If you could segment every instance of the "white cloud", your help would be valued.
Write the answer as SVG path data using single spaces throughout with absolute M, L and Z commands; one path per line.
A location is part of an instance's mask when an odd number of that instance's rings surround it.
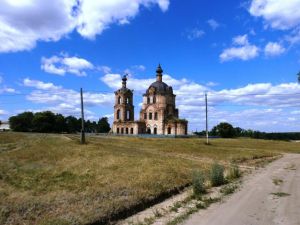
M 290 43 L 292 45 L 300 43 L 300 28 L 296 28 L 298 29 L 294 29 L 289 35 L 286 35 L 284 39 Z
M 7 112 L 4 110 L 0 109 L 0 115 L 5 115 Z
M 233 44 L 238 45 L 248 45 L 249 43 L 248 39 L 248 35 L 246 34 L 244 35 L 240 35 L 233 38 Z
M 26 96 L 26 99 L 34 103 L 46 105 L 45 106 L 44 110 L 48 109 L 49 110 L 67 115 L 79 116 L 80 108 L 80 92 L 70 89 L 66 89 L 61 86 L 57 86 L 52 83 L 48 83 L 41 81 L 27 78 L 23 80 L 23 86 L 33 88 L 32 92 Z M 84 92 L 84 102 L 86 107 L 94 107 L 98 106 L 107 107 L 107 106 L 112 107 L 114 100 L 114 93 L 102 93 Z M 92 118 L 93 112 L 85 108 L 85 112 Z
M 12 52 L 24 50 L 29 50 L 35 47 L 37 41 L 56 41 L 72 31 L 76 23 L 72 15 L 72 6 L 74 5 L 74 1 L 65 0 L 37 1 L 30 0 L 26 1 L 2 0 L 0 10 L 0 52 Z
M 127 82 L 127 87 L 134 90 L 135 91 L 140 93 L 145 92 L 148 87 L 156 80 L 155 76 L 152 77 L 154 78 L 144 79 L 139 79 L 129 74 Z M 107 74 L 100 78 L 101 82 L 102 81 L 111 88 L 116 90 L 117 89 L 121 88 L 122 84 L 122 78 L 121 74 Z M 178 80 L 171 77 L 170 75 L 164 74 L 163 77 L 163 81 L 167 83 L 169 85 L 175 87 L 175 88 L 183 85 L 188 83 L 188 80 L 184 79 Z
M 234 46 L 223 50 L 219 57 L 220 57 L 221 62 L 229 61 L 235 59 L 240 59 L 244 61 L 246 61 L 255 58 L 259 55 L 259 48 L 255 45 L 250 44 L 248 40 L 248 36 L 246 35 L 242 35 L 234 37 L 232 41 Z
M 83 70 L 89 70 L 94 69 L 94 65 L 90 62 L 85 59 L 76 57 L 72 57 L 64 56 L 60 57 L 56 56 L 53 56 L 49 58 L 42 57 L 42 62 L 41 69 L 48 73 L 59 75 L 65 75 L 66 73 L 73 74 L 77 76 L 86 76 L 86 72 Z M 109 68 L 105 68 L 106 70 Z
M 23 85 L 27 87 L 33 87 L 40 90 L 59 90 L 63 88 L 60 86 L 56 86 L 52 83 L 47 83 L 40 81 L 36 80 L 32 80 L 28 78 L 25 78 L 23 81 Z
M 273 28 L 279 29 L 283 30 L 292 28 L 300 25 L 300 0 L 252 0 L 251 5 L 249 9 L 250 14 L 257 17 L 263 17 L 267 26 L 271 26 Z
M 270 56 L 276 56 L 280 55 L 284 53 L 286 49 L 280 44 L 275 42 L 270 42 L 265 46 L 264 53 L 265 51 L 265 55 Z
M 145 71 L 146 69 L 147 68 L 143 65 L 136 65 L 132 66 L 133 69 L 141 71 Z
M 110 73 L 111 73 L 111 68 L 107 66 L 101 66 L 97 68 L 97 69 L 105 74 Z
M 209 81 L 211 82 L 206 83 L 206 86 L 211 87 L 217 86 L 220 84 L 215 82 Z
M 238 47 L 234 47 L 226 49 L 222 52 L 220 56 L 221 62 L 229 61 L 235 59 L 240 59 L 246 61 L 255 58 L 259 55 L 259 49 L 257 46 L 253 45 L 245 45 L 247 46 Z
M 129 23 L 138 13 L 141 7 L 150 7 L 157 4 L 165 13 L 169 6 L 169 0 L 80 0 L 30 0 L 24 1 L 6 0 L 2 0 L 0 10 L 0 52 L 13 52 L 25 50 L 29 50 L 35 47 L 38 41 L 57 41 L 64 37 L 75 30 L 82 36 L 89 39 L 93 39 L 114 23 L 123 24 Z
M 188 30 L 186 34 L 186 35 L 189 40 L 193 40 L 198 39 L 204 36 L 205 34 L 206 33 L 202 30 L 197 28 L 193 28 L 195 29 Z
M 215 30 L 220 26 L 220 25 L 217 21 L 213 19 L 209 19 L 207 22 L 212 29 Z
M 148 79 L 137 79 L 133 77 L 129 76 L 127 83 L 128 88 L 133 89 L 139 92 L 144 91 L 148 88 L 150 84 L 154 82 L 155 80 L 154 78 Z M 102 81 L 111 88 L 116 90 L 122 87 L 122 76 L 119 74 L 107 74 L 100 78 L 101 82 Z

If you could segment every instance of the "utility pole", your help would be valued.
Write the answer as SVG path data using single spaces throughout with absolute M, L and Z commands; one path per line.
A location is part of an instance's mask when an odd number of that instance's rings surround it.
M 81 135 L 80 142 L 81 144 L 85 144 L 85 137 L 84 122 L 84 113 L 83 98 L 83 92 L 81 87 L 80 91 L 81 101 L 81 123 L 82 121 L 81 127 L 82 125 L 81 130 Z
M 209 144 L 208 128 L 208 105 L 207 96 L 207 92 L 205 92 L 205 98 L 206 112 L 206 144 Z

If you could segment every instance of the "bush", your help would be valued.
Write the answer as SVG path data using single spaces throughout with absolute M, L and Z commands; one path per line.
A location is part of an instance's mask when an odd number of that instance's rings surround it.
M 228 177 L 228 179 L 236 179 L 240 177 L 241 177 L 241 173 L 238 166 L 235 164 L 233 166 L 232 164 L 229 170 Z
M 203 175 L 201 171 L 199 170 L 197 170 L 193 172 L 192 183 L 193 181 L 193 191 L 195 196 L 200 195 L 205 193 L 206 192 L 205 188 L 204 183 L 205 180 Z
M 213 186 L 219 186 L 225 183 L 224 174 L 224 167 L 221 165 L 217 163 L 216 163 L 212 165 L 210 177 L 212 187 Z

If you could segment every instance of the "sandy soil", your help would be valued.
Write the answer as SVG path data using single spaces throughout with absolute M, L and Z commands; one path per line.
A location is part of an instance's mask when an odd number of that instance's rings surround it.
M 241 190 L 233 194 L 222 203 L 214 204 L 206 210 L 202 210 L 190 217 L 183 225 L 270 225 L 279 225 L 300 225 L 300 154 L 286 154 L 284 157 L 268 165 L 267 167 L 254 172 L 253 176 L 245 176 L 247 177 L 242 186 Z M 278 196 L 274 193 L 279 193 L 282 192 L 284 196 Z

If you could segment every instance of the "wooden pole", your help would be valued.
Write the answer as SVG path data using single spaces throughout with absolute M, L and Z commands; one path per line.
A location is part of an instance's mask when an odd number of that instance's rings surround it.
M 208 105 L 207 96 L 207 92 L 205 92 L 205 98 L 206 112 L 206 144 L 209 144 L 209 140 L 208 129 Z
M 85 136 L 84 121 L 84 113 L 83 98 L 83 92 L 81 87 L 80 91 L 81 103 L 81 123 L 82 121 L 81 128 L 81 135 L 80 142 L 81 144 L 85 144 Z

